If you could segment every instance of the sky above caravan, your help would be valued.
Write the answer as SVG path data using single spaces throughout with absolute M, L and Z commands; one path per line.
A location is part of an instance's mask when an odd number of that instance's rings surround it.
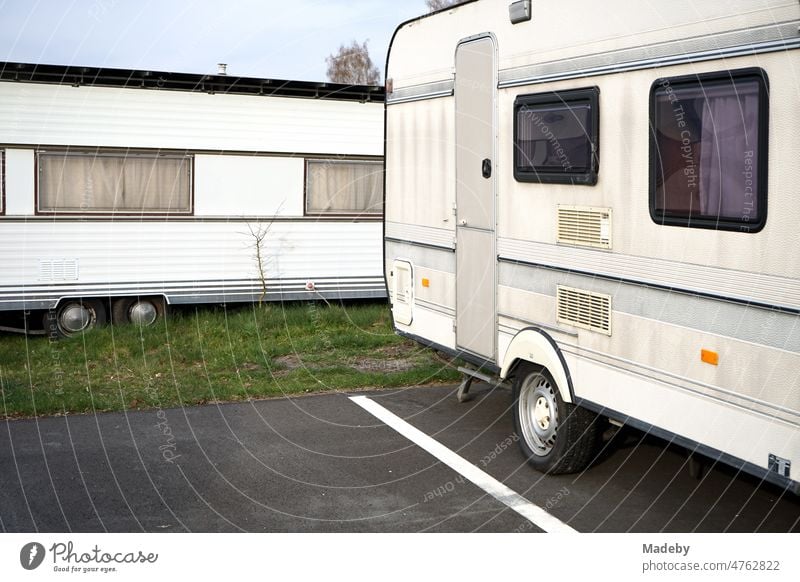
M 229 75 L 300 80 L 324 80 L 327 76 L 325 58 L 345 43 L 368 40 L 371 57 L 382 73 L 390 39 L 397 24 L 428 11 L 423 0 L 203 0 L 0 0 L 0 61 L 155 70 L 195 73 L 216 73 L 218 63 L 227 63 Z

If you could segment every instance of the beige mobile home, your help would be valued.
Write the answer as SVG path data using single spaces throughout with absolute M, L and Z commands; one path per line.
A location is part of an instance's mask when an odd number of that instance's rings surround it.
M 800 485 L 800 216 L 797 189 L 800 179 L 800 5 L 797 1 L 683 0 L 632 7 L 631 2 L 477 0 L 405 23 L 395 33 L 387 63 L 385 265 L 396 329 L 400 334 L 465 358 L 483 372 L 514 381 L 514 415 L 523 453 L 536 469 L 555 473 L 581 470 L 591 462 L 602 418 L 633 425 L 798 492 Z

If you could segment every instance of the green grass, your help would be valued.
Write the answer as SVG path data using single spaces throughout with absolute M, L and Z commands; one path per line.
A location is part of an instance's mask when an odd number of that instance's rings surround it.
M 235 401 L 330 390 L 402 386 L 452 381 L 458 378 L 455 366 L 433 352 L 394 335 L 388 308 L 385 304 L 333 305 L 308 303 L 287 305 L 245 306 L 233 309 L 206 307 L 175 312 L 149 329 L 130 325 L 99 328 L 77 337 L 54 342 L 44 337 L 0 336 L 0 387 L 2 391 L 1 415 L 8 417 L 174 407 L 224 401 Z

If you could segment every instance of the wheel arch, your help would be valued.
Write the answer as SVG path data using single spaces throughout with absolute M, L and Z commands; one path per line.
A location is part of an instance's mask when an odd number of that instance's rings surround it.
M 505 353 L 501 366 L 500 378 L 506 379 L 513 374 L 516 369 L 521 363 L 526 362 L 545 368 L 556 382 L 561 396 L 564 402 L 571 403 L 575 402 L 572 378 L 567 364 L 562 352 L 553 338 L 542 329 L 534 327 L 529 327 L 519 331 L 514 337 Z

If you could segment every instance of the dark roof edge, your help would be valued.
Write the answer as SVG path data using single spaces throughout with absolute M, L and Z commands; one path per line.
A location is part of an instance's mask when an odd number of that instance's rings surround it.
M 0 62 L 0 81 L 95 87 L 108 87 L 157 90 L 169 90 L 215 94 L 235 94 L 290 97 L 348 101 L 381 102 L 385 101 L 385 89 L 381 86 L 348 85 L 325 82 L 319 82 L 284 80 L 204 74 L 178 73 L 159 71 L 5 62 Z
M 408 19 L 397 26 L 390 42 L 390 46 L 400 29 L 410 24 L 436 16 L 453 10 L 456 10 L 466 5 L 475 3 L 479 0 L 462 0 L 457 3 L 443 8 Z

